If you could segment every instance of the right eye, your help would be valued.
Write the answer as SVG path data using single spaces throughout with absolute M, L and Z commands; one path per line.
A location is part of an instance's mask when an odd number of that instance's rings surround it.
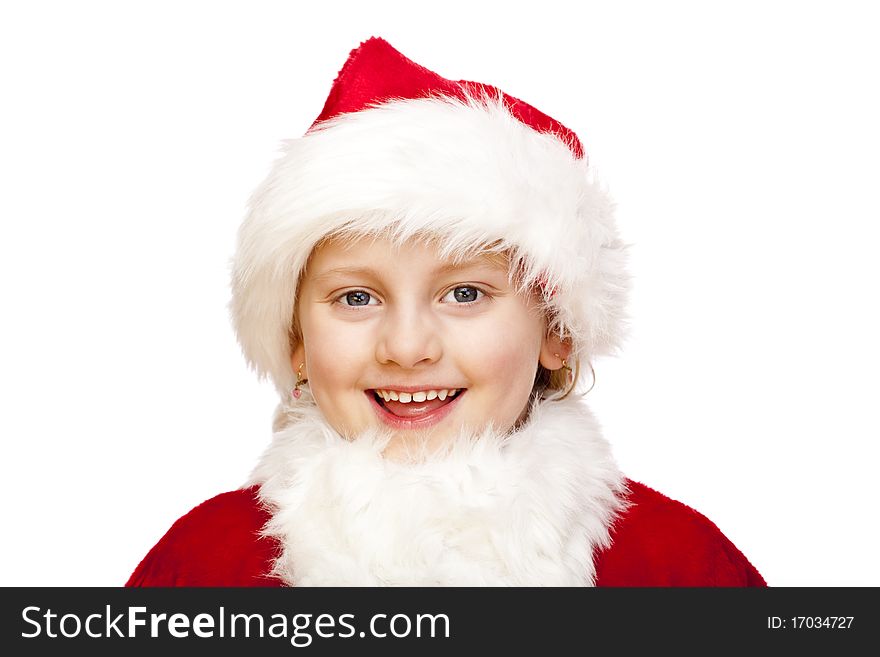
M 375 305 L 375 301 L 369 293 L 362 290 L 356 290 L 345 293 L 339 297 L 339 301 L 346 305 L 354 307 L 371 305 Z

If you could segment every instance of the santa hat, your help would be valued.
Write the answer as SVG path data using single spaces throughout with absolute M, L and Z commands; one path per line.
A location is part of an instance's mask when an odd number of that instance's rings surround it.
M 618 238 L 611 200 L 592 174 L 579 139 L 571 130 L 528 104 L 483 83 L 448 80 L 404 57 L 384 40 L 373 37 L 354 49 L 334 82 L 321 114 L 303 137 L 286 142 L 285 152 L 250 200 L 249 211 L 239 231 L 237 251 L 233 261 L 231 311 L 234 327 L 248 364 L 262 377 L 270 377 L 286 401 L 297 378 L 290 361 L 290 331 L 299 277 L 314 247 L 326 236 L 342 234 L 384 234 L 399 240 L 428 236 L 437 238 L 444 256 L 457 257 L 488 247 L 509 254 L 516 265 L 518 282 L 540 293 L 553 330 L 572 341 L 574 359 L 607 354 L 618 348 L 624 329 L 628 277 L 625 266 L 625 247 Z

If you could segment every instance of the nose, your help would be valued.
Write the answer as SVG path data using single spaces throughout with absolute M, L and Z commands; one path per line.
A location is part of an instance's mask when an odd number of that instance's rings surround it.
M 436 322 L 428 310 L 415 305 L 399 305 L 384 316 L 376 346 L 376 360 L 382 364 L 395 364 L 405 369 L 411 369 L 438 361 L 443 353 L 442 338 Z

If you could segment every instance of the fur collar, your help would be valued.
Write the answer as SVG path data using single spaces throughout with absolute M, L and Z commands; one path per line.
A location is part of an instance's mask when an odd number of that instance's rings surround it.
M 525 425 L 505 438 L 487 431 L 476 437 L 463 436 L 446 452 L 406 464 L 387 461 L 380 453 L 387 437 L 376 431 L 348 442 L 331 429 L 312 402 L 282 409 L 285 421 L 254 471 L 250 483 L 260 485 L 260 498 L 273 514 L 263 533 L 278 540 L 283 549 L 274 566 L 274 574 L 294 586 L 431 586 L 589 586 L 596 580 L 592 553 L 609 545 L 609 526 L 624 504 L 625 484 L 594 418 L 581 399 L 537 404 Z

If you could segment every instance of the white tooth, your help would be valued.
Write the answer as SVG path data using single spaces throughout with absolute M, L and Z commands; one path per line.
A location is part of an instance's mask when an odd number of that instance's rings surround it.
M 388 391 L 389 396 L 391 401 L 392 400 L 397 401 L 398 399 L 398 393 L 395 391 Z
M 446 399 L 448 392 L 447 390 L 442 390 L 438 391 L 437 396 L 441 401 Z
M 415 402 L 422 402 L 426 401 L 427 396 L 424 391 L 419 391 L 412 394 L 412 400 Z
M 457 395 L 459 391 L 459 389 L 451 389 L 449 392 L 449 397 L 453 397 Z
M 390 393 L 386 390 L 382 390 L 381 393 L 383 398 L 386 402 L 391 400 Z
M 432 400 L 437 398 L 438 394 L 436 390 L 431 390 L 427 392 L 426 397 L 427 400 Z
M 409 403 L 412 399 L 412 395 L 409 393 L 404 392 L 400 392 L 398 393 L 399 401 L 402 403 Z

